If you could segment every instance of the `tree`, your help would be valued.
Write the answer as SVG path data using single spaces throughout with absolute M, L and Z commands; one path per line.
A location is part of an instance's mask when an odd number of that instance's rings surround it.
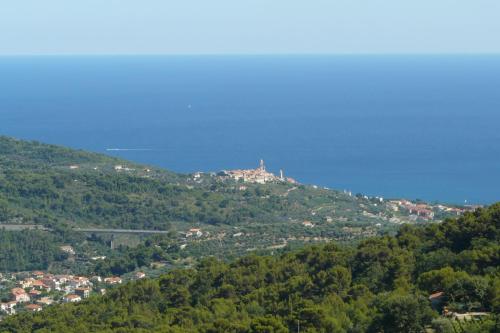
M 369 328 L 368 332 L 400 333 L 416 333 L 425 331 L 425 326 L 429 324 L 435 315 L 430 306 L 429 302 L 424 297 L 413 294 L 408 294 L 399 290 L 388 294 L 385 293 L 378 295 L 374 305 L 377 309 L 377 313 L 372 323 Z

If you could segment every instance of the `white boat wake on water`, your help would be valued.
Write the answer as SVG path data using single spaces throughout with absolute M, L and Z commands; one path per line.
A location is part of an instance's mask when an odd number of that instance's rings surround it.
M 152 151 L 155 149 L 147 148 L 107 148 L 104 150 L 109 151 Z

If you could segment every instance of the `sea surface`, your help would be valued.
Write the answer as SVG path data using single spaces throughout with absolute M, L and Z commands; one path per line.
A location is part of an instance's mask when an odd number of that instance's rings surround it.
M 284 170 L 285 174 L 303 183 L 372 195 L 457 203 L 490 203 L 500 200 L 500 56 L 124 56 L 46 57 L 0 57 L 0 134 L 52 143 L 104 153 L 181 172 L 208 171 L 237 168 L 255 168 L 262 157 L 270 171 Z

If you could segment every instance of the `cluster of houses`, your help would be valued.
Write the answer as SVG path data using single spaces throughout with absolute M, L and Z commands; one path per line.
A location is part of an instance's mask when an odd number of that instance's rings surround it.
M 10 290 L 10 301 L 0 303 L 0 312 L 8 315 L 12 315 L 16 313 L 16 309 L 22 308 L 26 311 L 34 312 L 41 311 L 43 307 L 56 303 L 73 303 L 78 302 L 90 296 L 92 292 L 97 292 L 104 295 L 106 289 L 96 286 L 110 286 L 117 285 L 122 283 L 122 277 L 109 277 L 103 278 L 99 276 L 86 277 L 82 276 L 66 275 L 57 275 L 41 272 L 43 271 L 35 271 L 30 273 L 29 277 L 22 278 L 16 281 L 16 286 Z M 145 273 L 141 272 L 136 272 L 133 277 L 135 279 L 141 279 L 146 277 Z M 17 279 L 16 275 L 11 277 Z M 9 280 L 3 279 L 4 282 Z
M 241 180 L 245 182 L 263 184 L 271 182 L 281 182 L 298 183 L 293 179 L 288 177 L 284 177 L 283 172 L 284 171 L 280 171 L 280 176 L 277 176 L 272 173 L 267 171 L 264 164 L 264 160 L 260 160 L 260 165 L 255 169 L 241 169 L 225 171 L 222 171 L 221 175 L 224 176 L 229 177 L 237 181 Z
M 0 304 L 0 309 L 5 313 L 11 315 L 16 313 L 16 308 L 23 307 L 25 310 L 34 312 L 41 311 L 43 307 L 51 304 L 55 302 L 54 295 L 59 293 L 63 295 L 60 301 L 69 303 L 81 301 L 84 298 L 89 297 L 93 285 L 89 278 L 85 277 L 68 275 L 58 275 L 46 274 L 40 271 L 34 271 L 30 277 L 17 281 L 17 287 L 10 289 L 11 301 Z
M 409 214 L 422 219 L 430 220 L 434 218 L 436 212 L 442 212 L 457 215 L 461 215 L 468 211 L 473 211 L 481 206 L 475 206 L 453 207 L 440 204 L 436 205 L 431 205 L 423 203 L 414 203 L 404 199 L 400 200 L 392 200 L 388 202 L 389 207 L 395 211 L 403 210 L 408 212 Z
M 430 206 L 426 204 L 414 204 L 408 201 L 405 201 L 402 205 L 409 213 L 411 215 L 415 215 L 424 219 L 429 219 L 429 220 L 434 218 L 434 212 Z
M 392 200 L 388 202 L 389 207 L 395 211 L 403 210 L 407 211 L 411 215 L 413 215 L 420 218 L 429 220 L 434 218 L 434 212 L 431 206 L 424 204 L 416 204 L 411 202 L 407 200 L 401 199 L 403 200 Z
M 467 205 L 463 207 L 460 208 L 456 207 L 451 207 L 443 205 L 437 205 L 436 208 L 440 211 L 451 213 L 457 215 L 461 215 L 468 211 L 470 212 L 482 207 L 483 206 L 477 205 Z

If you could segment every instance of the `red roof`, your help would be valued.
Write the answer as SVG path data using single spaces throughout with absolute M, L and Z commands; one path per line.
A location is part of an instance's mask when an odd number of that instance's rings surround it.
M 24 289 L 20 288 L 13 288 L 12 290 L 11 288 L 11 293 L 15 295 L 19 295 L 24 294 L 26 293 Z
M 429 298 L 430 300 L 439 298 L 443 296 L 444 296 L 444 292 L 440 291 L 442 292 L 437 292 L 430 295 L 429 294 Z

